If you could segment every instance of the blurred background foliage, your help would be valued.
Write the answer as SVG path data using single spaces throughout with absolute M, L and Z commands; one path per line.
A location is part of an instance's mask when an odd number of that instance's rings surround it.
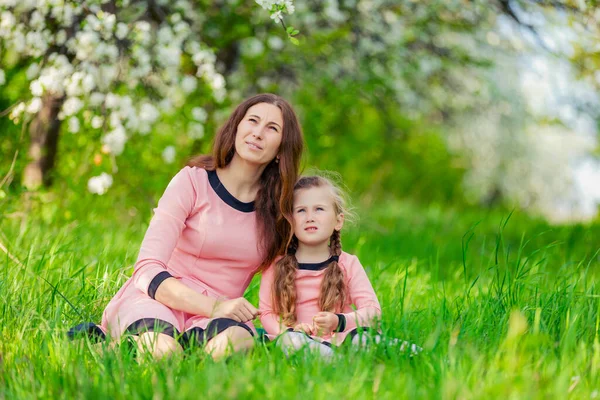
M 216 70 L 226 78 L 226 97 L 217 100 L 204 86 L 199 86 L 174 113 L 161 115 L 148 134 L 129 132 L 123 152 L 116 157 L 101 146 L 105 130 L 84 128 L 74 134 L 61 122 L 56 165 L 49 173 L 54 177 L 52 186 L 41 191 L 54 201 L 97 196 L 87 192 L 87 180 L 107 171 L 115 181 L 105 196 L 126 210 L 141 202 L 152 208 L 168 181 L 191 155 L 210 151 L 212 135 L 234 106 L 245 97 L 260 92 L 276 92 L 294 104 L 303 125 L 307 146 L 305 165 L 339 172 L 358 207 L 368 207 L 399 199 L 452 206 L 522 208 L 556 222 L 597 219 L 598 191 L 581 191 L 576 169 L 584 159 L 590 165 L 583 185 L 593 186 L 600 173 L 597 126 L 599 120 L 597 95 L 600 88 L 600 12 L 595 1 L 496 0 L 492 1 L 435 0 L 426 2 L 373 0 L 328 0 L 321 2 L 294 2 L 296 12 L 277 22 L 252 1 L 190 1 L 197 13 L 197 35 L 216 53 Z M 0 119 L 0 203 L 11 197 L 31 198 L 31 193 L 21 185 L 21 177 L 28 162 L 29 125 L 36 115 L 25 118 L 25 123 L 13 124 L 6 111 Z M 43 58 L 19 55 L 0 39 L 0 68 L 6 75 L 0 93 L 0 111 L 31 98 L 27 67 Z M 208 113 L 201 132 L 189 133 L 195 107 L 201 107 Z M 298 47 L 289 42 L 282 23 L 300 30 Z M 135 98 L 140 93 L 123 83 L 112 91 Z M 117 15 L 127 15 L 127 7 L 116 1 L 105 1 Z M 152 2 L 167 15 L 179 2 Z M 532 106 L 532 99 L 558 99 L 551 105 Z M 183 56 L 180 69 L 194 74 L 194 66 Z M 587 196 L 587 213 L 580 212 L 581 196 Z M 550 82 L 542 88 L 531 86 L 538 80 Z M 585 135 L 580 132 L 582 117 L 586 124 Z M 537 64 L 548 73 L 541 76 Z M 576 197 L 561 199 L 566 192 Z M 78 114 L 85 120 L 85 108 Z

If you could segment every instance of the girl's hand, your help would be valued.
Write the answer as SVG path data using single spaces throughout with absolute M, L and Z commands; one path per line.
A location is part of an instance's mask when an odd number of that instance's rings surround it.
M 337 327 L 339 323 L 339 317 L 335 313 L 327 312 L 320 312 L 313 317 L 314 330 L 317 336 L 320 336 L 324 334 L 329 334 L 333 332 Z
M 294 331 L 298 331 L 303 332 L 309 335 L 313 335 L 313 328 L 311 325 L 304 323 L 299 323 L 301 324 L 297 324 L 294 328 L 293 327 Z
M 258 310 L 249 302 L 244 297 L 221 301 L 217 300 L 210 316 L 212 318 L 229 318 L 235 320 L 235 321 L 244 323 L 253 320 L 258 314 Z

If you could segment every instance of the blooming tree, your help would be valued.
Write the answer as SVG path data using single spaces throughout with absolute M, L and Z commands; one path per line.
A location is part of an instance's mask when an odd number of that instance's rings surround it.
M 9 117 L 16 123 L 27 123 L 31 139 L 29 151 L 30 162 L 24 172 L 24 184 L 32 188 L 49 182 L 49 172 L 54 165 L 59 133 L 62 126 L 72 133 L 84 131 L 91 136 L 99 135 L 104 153 L 119 156 L 131 134 L 150 134 L 156 122 L 180 109 L 191 95 L 201 96 L 207 101 L 222 102 L 227 96 L 224 76 L 218 71 L 216 50 L 203 40 L 202 30 L 207 21 L 203 1 L 183 0 L 155 0 L 149 1 L 119 0 L 0 0 L 0 43 L 5 52 L 16 55 L 26 67 L 29 88 L 27 96 L 12 107 Z M 295 11 L 291 0 L 267 0 L 258 2 L 278 21 L 283 23 L 283 15 Z M 197 106 L 187 127 L 191 135 L 201 136 L 206 118 L 205 110 Z M 90 190 L 100 194 L 113 182 L 103 175 L 89 184 Z M 6 73 L 0 69 L 0 85 L 6 83 Z

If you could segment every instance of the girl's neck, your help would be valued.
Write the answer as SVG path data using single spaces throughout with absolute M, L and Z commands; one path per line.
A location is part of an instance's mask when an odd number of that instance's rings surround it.
M 305 245 L 299 242 L 298 248 L 296 252 L 296 258 L 299 263 L 318 263 L 327 260 L 331 255 L 330 249 L 328 244 L 326 241 L 324 244 L 314 245 Z
M 236 155 L 234 155 L 233 159 L 228 165 L 223 168 L 218 168 L 217 173 L 218 177 L 229 193 L 241 202 L 249 202 L 254 201 L 260 187 L 259 181 L 262 173 L 266 166 L 258 166 L 246 162 Z

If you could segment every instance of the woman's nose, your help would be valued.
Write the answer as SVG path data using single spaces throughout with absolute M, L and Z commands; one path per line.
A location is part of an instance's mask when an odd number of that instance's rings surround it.
M 263 127 L 261 126 L 257 126 L 253 128 L 252 134 L 253 136 L 260 139 L 262 138 L 263 131 Z

